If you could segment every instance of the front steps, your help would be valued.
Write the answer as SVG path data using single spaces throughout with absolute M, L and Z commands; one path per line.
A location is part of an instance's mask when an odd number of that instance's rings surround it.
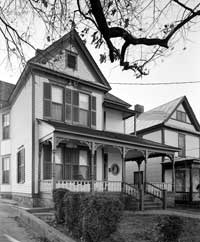
M 162 203 L 160 199 L 156 198 L 151 195 L 147 194 L 145 194 L 144 197 L 144 210 L 151 210 L 162 209 Z

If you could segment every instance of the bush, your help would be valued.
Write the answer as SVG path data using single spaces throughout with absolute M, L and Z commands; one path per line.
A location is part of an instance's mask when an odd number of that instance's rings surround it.
M 160 219 L 157 229 L 158 229 L 158 241 L 161 242 L 178 242 L 181 234 L 183 232 L 184 226 L 183 220 L 180 217 L 176 216 L 165 216 L 161 218 Z
M 117 224 L 119 220 L 122 213 L 123 206 L 119 199 L 105 196 L 75 193 L 70 193 L 65 195 L 64 201 L 65 209 L 65 221 L 67 228 L 71 231 L 73 236 L 77 238 L 82 238 L 83 241 L 90 242 L 99 242 L 110 236 L 110 234 L 116 230 Z
M 53 198 L 55 210 L 55 214 L 56 222 L 59 223 L 63 223 L 64 221 L 64 215 L 65 217 L 64 208 L 64 202 L 63 204 L 65 194 L 69 192 L 69 190 L 63 188 L 60 188 L 53 190 Z
M 79 238 L 81 237 L 82 233 L 82 220 L 81 215 L 82 217 L 81 207 L 82 197 L 83 195 L 79 193 L 68 193 L 70 194 L 66 194 L 64 199 L 65 215 L 65 223 L 68 229 L 72 234 L 74 237 Z
M 122 204 L 119 199 L 113 198 L 112 197 L 100 196 L 96 195 L 98 196 L 93 196 L 89 197 L 82 203 L 83 219 L 83 235 L 82 233 L 83 239 L 84 239 L 88 242 L 98 242 L 103 241 L 110 236 L 110 234 L 114 232 L 116 229 L 121 216 L 123 207 Z

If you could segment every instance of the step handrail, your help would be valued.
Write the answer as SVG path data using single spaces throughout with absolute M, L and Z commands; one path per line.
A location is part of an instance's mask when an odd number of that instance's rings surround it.
M 145 192 L 163 201 L 165 199 L 164 197 L 164 193 L 167 191 L 156 186 L 155 185 L 148 182 L 146 182 L 144 188 L 145 186 Z
M 135 186 L 131 184 L 124 182 L 122 184 L 122 189 L 123 193 L 124 193 L 133 197 L 138 200 L 140 199 L 140 193 L 139 189 Z

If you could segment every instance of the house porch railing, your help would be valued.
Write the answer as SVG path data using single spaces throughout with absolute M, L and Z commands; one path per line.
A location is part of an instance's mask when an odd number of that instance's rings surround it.
M 150 182 L 151 184 L 163 190 L 165 190 L 169 192 L 173 191 L 172 190 L 172 183 L 158 182 Z
M 74 192 L 90 192 L 91 190 L 91 180 L 57 180 L 56 183 L 56 188 L 64 188 Z M 95 181 L 94 182 L 94 191 L 97 192 L 121 192 L 122 190 L 122 185 L 121 181 L 103 181 L 97 180 Z M 42 180 L 40 183 L 40 191 L 43 192 L 51 192 L 52 190 L 52 180 Z

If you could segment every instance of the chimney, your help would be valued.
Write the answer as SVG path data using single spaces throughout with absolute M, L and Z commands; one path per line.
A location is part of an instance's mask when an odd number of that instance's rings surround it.
M 134 117 L 134 133 L 135 137 L 137 133 L 137 129 L 136 124 L 138 116 L 144 112 L 144 106 L 139 104 L 136 104 L 134 107 L 134 109 L 136 113 Z

